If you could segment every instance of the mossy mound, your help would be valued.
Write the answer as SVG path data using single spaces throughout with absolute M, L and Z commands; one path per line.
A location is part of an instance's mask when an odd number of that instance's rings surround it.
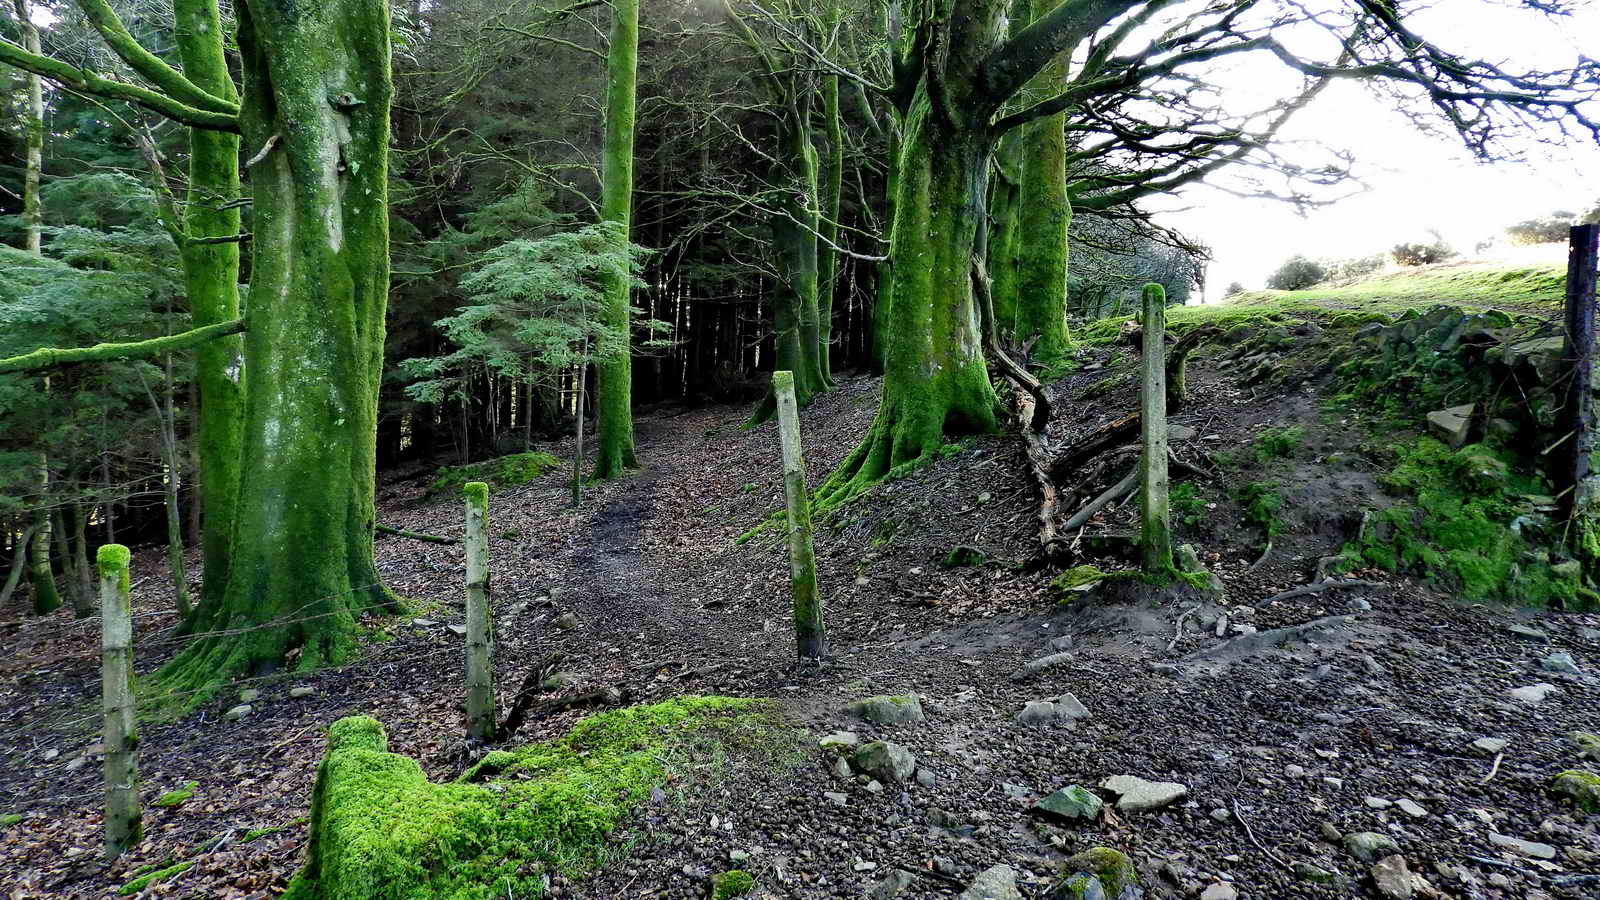
M 745 896 L 753 891 L 755 886 L 755 878 L 749 873 L 742 870 L 730 870 L 713 877 L 712 900 L 732 900 L 736 898 Z
M 1413 443 L 1391 447 L 1395 466 L 1379 480 L 1386 490 L 1408 499 L 1378 512 L 1358 540 L 1345 546 L 1346 567 L 1369 565 L 1390 571 L 1424 575 L 1459 593 L 1466 600 L 1500 599 L 1530 605 L 1582 609 L 1594 606 L 1595 594 L 1582 584 L 1581 566 L 1553 560 L 1545 545 L 1560 545 L 1548 510 L 1536 499 L 1547 494 L 1549 485 L 1537 474 L 1525 474 L 1511 454 L 1475 444 L 1456 451 L 1427 436 Z
M 1600 775 L 1584 770 L 1567 770 L 1556 775 L 1551 781 L 1550 791 L 1554 796 L 1568 798 L 1580 811 L 1593 814 L 1600 813 Z
M 542 452 L 524 452 L 468 465 L 441 467 L 426 492 L 427 497 L 459 496 L 462 486 L 474 482 L 484 482 L 497 490 L 526 484 L 564 466 L 564 461 L 550 454 Z
M 763 701 L 716 697 L 685 697 L 653 705 L 628 708 L 587 717 L 563 738 L 490 754 L 454 783 L 433 784 L 413 759 L 388 752 L 383 725 L 364 716 L 341 719 L 330 728 L 328 749 L 314 788 L 308 862 L 285 895 L 293 900 L 421 900 L 427 898 L 541 897 L 547 873 L 575 877 L 593 871 L 616 844 L 614 833 L 628 815 L 670 779 L 683 786 L 691 772 L 703 773 L 706 763 L 725 764 L 731 754 L 785 766 L 800 758 L 798 736 L 778 722 L 773 706 Z
M 164 808 L 181 806 L 191 798 L 198 788 L 198 781 L 189 781 L 181 788 L 165 793 L 154 802 L 154 806 Z
M 1058 898 L 1080 898 L 1093 895 L 1089 882 L 1098 881 L 1105 897 L 1112 898 L 1122 897 L 1124 889 L 1138 885 L 1137 871 L 1129 857 L 1117 850 L 1106 847 L 1095 847 L 1077 854 L 1067 860 L 1062 868 L 1068 875 L 1050 889 L 1049 897 Z

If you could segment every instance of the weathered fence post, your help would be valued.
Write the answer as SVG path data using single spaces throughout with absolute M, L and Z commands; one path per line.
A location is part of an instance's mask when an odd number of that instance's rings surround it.
M 465 639 L 467 732 L 470 738 L 481 741 L 493 741 L 495 727 L 495 712 L 492 681 L 490 621 L 488 600 L 490 575 L 487 536 L 487 515 L 488 485 L 482 482 L 471 482 L 464 486 L 466 517 L 465 543 L 466 561 L 466 631 Z
M 1563 446 L 1557 487 L 1562 515 L 1568 521 L 1569 537 L 1575 547 L 1581 545 L 1583 527 L 1577 519 L 1587 512 L 1586 480 L 1591 476 L 1591 455 L 1594 449 L 1592 387 L 1592 371 L 1594 362 L 1597 259 L 1600 242 L 1600 226 L 1590 224 L 1571 227 L 1565 313 L 1565 341 L 1563 357 L 1570 368 L 1570 380 L 1557 432 L 1569 436 Z
M 138 738 L 133 685 L 133 635 L 128 574 L 130 554 L 125 545 L 110 544 L 99 547 L 97 555 L 102 611 L 102 704 L 104 723 L 103 741 L 105 748 L 105 857 L 113 860 L 138 843 L 142 835 L 142 816 L 138 790 L 137 757 Z
M 825 627 L 817 583 L 813 544 L 811 514 L 805 481 L 805 470 L 792 371 L 778 371 L 773 373 L 773 385 L 778 415 L 784 474 L 790 556 L 794 622 L 798 657 L 809 660 L 821 660 L 826 652 Z
M 1141 547 L 1145 575 L 1167 578 L 1174 569 L 1169 514 L 1168 439 L 1165 373 L 1165 318 L 1166 300 L 1164 288 L 1158 284 L 1147 284 L 1143 289 L 1143 313 L 1141 407 L 1142 453 L 1141 462 Z

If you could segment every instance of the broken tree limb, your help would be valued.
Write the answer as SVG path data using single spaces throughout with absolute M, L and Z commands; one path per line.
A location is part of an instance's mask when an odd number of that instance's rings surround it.
M 103 343 L 85 348 L 41 348 L 22 355 L 0 360 L 0 374 L 6 373 L 41 370 L 72 363 L 100 362 L 150 357 L 174 350 L 185 349 L 218 338 L 243 332 L 247 329 L 243 318 L 206 326 L 177 334 L 142 341 L 119 343 Z
M 1064 452 L 1056 456 L 1049 464 L 1049 471 L 1053 480 L 1058 482 L 1063 481 L 1081 468 L 1086 463 L 1105 452 L 1118 448 L 1133 441 L 1139 430 L 1139 414 L 1134 412 L 1100 426 L 1078 440 Z
M 1096 514 L 1110 504 L 1121 499 L 1134 491 L 1139 484 L 1140 472 L 1136 465 L 1123 479 L 1076 512 L 1064 525 L 1064 530 L 1069 532 L 1083 526 Z
M 1049 472 L 1050 457 L 1044 446 L 1044 433 L 1053 412 L 1041 382 L 1008 355 L 998 340 L 989 279 L 981 254 L 975 254 L 971 261 L 970 276 L 979 305 L 984 347 L 988 357 L 1015 388 L 1017 396 L 1017 416 L 1031 474 L 1040 492 L 1039 519 L 1039 558 L 1048 559 L 1061 553 L 1066 544 L 1057 523 L 1061 504 L 1059 488 Z
M 1358 579 L 1346 579 L 1323 581 L 1307 585 L 1284 592 L 1269 598 L 1263 602 L 1267 604 L 1323 592 L 1330 589 L 1363 587 L 1378 588 L 1386 588 L 1391 586 L 1381 582 Z
M 452 545 L 461 544 L 461 539 L 433 535 L 405 530 L 379 523 L 374 527 L 377 533 L 437 544 Z

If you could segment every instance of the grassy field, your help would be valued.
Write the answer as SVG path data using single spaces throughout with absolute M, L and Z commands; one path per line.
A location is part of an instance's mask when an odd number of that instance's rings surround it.
M 1468 263 L 1385 273 L 1343 286 L 1320 286 L 1298 291 L 1267 290 L 1247 292 L 1215 304 L 1174 307 L 1168 310 L 1168 326 L 1179 332 L 1205 325 L 1224 327 L 1264 318 L 1283 324 L 1340 311 L 1358 314 L 1396 316 L 1410 309 L 1423 309 L 1446 303 L 1469 310 L 1496 308 L 1510 312 L 1544 316 L 1559 313 L 1565 293 L 1565 266 L 1553 263 L 1517 266 Z M 1090 345 L 1119 341 L 1120 327 L 1131 315 L 1101 319 L 1078 328 L 1075 338 Z

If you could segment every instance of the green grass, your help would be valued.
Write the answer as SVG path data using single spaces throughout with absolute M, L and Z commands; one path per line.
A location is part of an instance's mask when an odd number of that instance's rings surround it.
M 1566 278 L 1565 267 L 1554 264 L 1497 269 L 1472 266 L 1444 266 L 1381 274 L 1349 285 L 1337 287 L 1315 287 L 1298 291 L 1257 291 L 1239 295 L 1223 306 L 1288 310 L 1298 308 L 1335 307 L 1393 314 L 1413 307 L 1449 304 L 1469 310 L 1510 305 L 1548 305 L 1553 308 L 1563 300 Z
M 1443 266 L 1387 273 L 1345 286 L 1312 288 L 1296 291 L 1262 290 L 1240 294 L 1222 303 L 1173 307 L 1168 312 L 1168 330 L 1181 334 L 1198 327 L 1213 326 L 1226 330 L 1244 324 L 1296 326 L 1312 318 L 1324 319 L 1332 312 L 1343 311 L 1351 324 L 1381 316 L 1396 316 L 1409 310 L 1449 304 L 1469 311 L 1515 305 L 1549 307 L 1554 313 L 1564 299 L 1566 269 L 1558 263 L 1504 268 L 1473 266 Z M 1133 316 L 1099 319 L 1080 328 L 1075 336 L 1084 345 L 1109 345 L 1121 341 L 1120 327 Z
M 1306 430 L 1301 426 L 1267 427 L 1257 434 L 1253 442 L 1254 455 L 1259 463 L 1266 464 L 1277 459 L 1286 459 L 1294 457 L 1303 443 Z

